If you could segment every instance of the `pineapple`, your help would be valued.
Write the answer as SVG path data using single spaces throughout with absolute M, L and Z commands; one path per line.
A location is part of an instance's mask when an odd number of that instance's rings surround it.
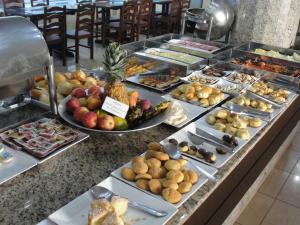
M 108 77 L 107 78 L 107 84 L 105 88 L 106 95 L 110 97 L 127 105 L 129 105 L 129 99 L 127 91 L 127 89 L 124 83 L 125 75 L 124 70 L 126 62 L 127 54 L 127 52 L 121 48 L 119 44 L 115 42 L 112 43 L 108 45 L 105 51 L 104 62 L 104 68 L 107 73 Z

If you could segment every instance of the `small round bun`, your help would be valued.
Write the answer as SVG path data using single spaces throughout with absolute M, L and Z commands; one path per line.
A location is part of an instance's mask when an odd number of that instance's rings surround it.
M 152 176 L 149 174 L 138 174 L 137 176 L 136 174 L 135 180 L 143 179 L 150 180 L 152 179 Z
M 166 161 L 164 165 L 167 170 L 180 170 L 181 166 L 180 163 L 175 160 L 170 160 Z
M 146 161 L 146 162 L 149 168 L 160 168 L 161 166 L 161 161 L 155 158 L 151 158 Z
M 171 180 L 177 182 L 175 183 L 179 183 L 182 182 L 184 178 L 184 174 L 181 171 L 177 170 L 172 170 L 168 172 L 166 176 L 168 180 Z
M 137 174 L 143 174 L 147 173 L 148 169 L 148 167 L 146 163 L 144 162 L 135 162 L 137 163 L 133 163 L 132 166 L 133 171 Z
M 149 181 L 145 179 L 140 179 L 136 181 L 136 183 L 137 187 L 138 187 L 144 190 L 149 190 L 149 184 L 148 183 Z
M 171 188 L 177 190 L 179 186 L 178 185 L 175 181 L 170 180 L 166 180 L 162 182 L 163 189 L 164 188 Z
M 185 181 L 181 183 L 180 182 L 178 189 L 178 191 L 182 194 L 186 193 L 190 191 L 192 187 L 192 183 Z
M 199 179 L 198 176 L 198 175 L 195 171 L 191 170 L 188 170 L 184 172 L 184 181 L 189 182 L 193 184 L 197 183 L 198 179 Z
M 153 179 L 148 182 L 150 191 L 155 194 L 160 194 L 162 190 L 162 186 L 160 180 L 158 179 Z
M 122 168 L 121 173 L 122 177 L 127 180 L 130 181 L 134 181 L 136 176 L 136 175 L 132 169 L 127 167 L 123 167 L 125 168 Z
M 175 204 L 181 201 L 182 197 L 182 195 L 177 190 L 170 188 L 165 188 L 162 192 L 163 197 L 166 201 L 171 203 L 174 204 Z

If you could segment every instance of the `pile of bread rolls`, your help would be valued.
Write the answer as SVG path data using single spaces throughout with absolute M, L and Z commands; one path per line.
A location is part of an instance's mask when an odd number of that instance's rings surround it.
M 164 199 L 168 202 L 175 204 L 181 201 L 183 194 L 191 191 L 193 185 L 196 184 L 199 178 L 198 174 L 194 171 L 185 169 L 185 165 L 187 162 L 185 159 L 173 160 L 169 158 L 168 154 L 165 153 L 163 148 L 160 144 L 155 142 L 148 143 L 148 149 L 145 154 L 145 156 L 138 156 L 133 158 L 131 162 L 131 167 L 123 167 L 121 173 L 123 178 L 129 181 L 135 182 L 136 186 L 144 190 L 150 191 L 154 194 L 162 195 Z
M 172 97 L 183 101 L 187 101 L 197 105 L 199 105 L 203 107 L 207 107 L 218 104 L 219 103 L 223 100 L 224 100 L 224 94 L 218 89 L 211 87 L 203 85 L 199 82 L 194 82 L 191 84 L 184 84 L 180 86 L 173 91 L 172 92 Z
M 272 104 L 271 104 L 259 99 L 255 99 L 248 97 L 244 95 L 242 95 L 232 100 L 232 102 L 238 105 L 239 105 L 252 108 L 255 109 L 266 112 L 273 112 L 273 108 Z
M 237 114 L 233 113 L 230 113 L 228 110 L 224 109 L 220 109 L 215 111 L 215 113 L 210 114 L 206 116 L 206 122 L 214 127 L 214 129 L 221 131 L 240 138 L 244 140 L 248 140 L 250 138 L 250 134 L 248 128 L 248 127 L 257 128 L 261 126 L 263 121 L 259 118 L 252 118 L 245 116 L 241 116 Z

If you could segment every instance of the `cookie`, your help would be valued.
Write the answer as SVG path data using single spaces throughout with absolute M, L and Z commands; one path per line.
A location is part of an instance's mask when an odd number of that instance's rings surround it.
M 134 181 L 136 176 L 136 175 L 132 169 L 127 167 L 123 167 L 125 168 L 122 168 L 121 174 L 123 178 L 129 181 Z
M 172 170 L 168 172 L 166 176 L 167 179 L 169 180 L 176 181 L 174 182 L 178 183 L 182 182 L 184 178 L 184 174 L 181 171 L 177 170 Z
M 180 170 L 181 166 L 180 163 L 175 160 L 169 160 L 165 162 L 164 167 L 168 170 Z
M 160 194 L 162 190 L 162 186 L 160 180 L 158 179 L 153 179 L 148 182 L 150 191 L 155 194 Z
M 190 191 L 192 187 L 192 183 L 185 181 L 183 182 L 182 182 L 179 184 L 178 191 L 182 194 L 186 193 Z
M 148 167 L 146 163 L 142 162 L 135 162 L 137 163 L 133 163 L 132 167 L 133 171 L 137 174 L 143 174 L 147 173 L 148 169 Z
M 161 161 L 155 158 L 151 158 L 147 160 L 146 161 L 146 162 L 149 168 L 160 168 L 161 166 Z
M 144 190 L 149 190 L 149 184 L 148 183 L 149 181 L 145 179 L 140 179 L 136 181 L 136 183 L 137 187 L 138 187 Z
M 184 172 L 184 181 L 189 182 L 193 184 L 197 183 L 198 179 L 198 175 L 195 171 L 191 170 L 188 170 Z
M 138 174 L 137 176 L 136 174 L 135 180 L 143 179 L 150 180 L 152 179 L 152 176 L 149 174 Z
M 175 204 L 181 201 L 182 197 L 181 193 L 174 189 L 170 188 L 165 188 L 164 190 L 163 188 L 162 194 L 163 198 L 168 202 L 173 203 L 171 204 Z

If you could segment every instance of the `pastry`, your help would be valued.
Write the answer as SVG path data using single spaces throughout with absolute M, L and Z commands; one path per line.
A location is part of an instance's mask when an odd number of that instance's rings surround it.
M 151 158 L 147 160 L 146 161 L 146 162 L 149 168 L 160 168 L 161 166 L 161 161 L 155 158 Z
M 152 177 L 152 178 L 156 179 L 165 177 L 165 176 L 167 172 L 167 170 L 163 167 L 159 168 L 150 168 L 148 172 L 148 175 L 149 173 Z
M 112 209 L 110 204 L 108 200 L 104 199 L 96 199 L 98 200 L 94 200 L 91 204 L 91 208 L 88 215 L 88 225 L 94 225 L 102 223 L 102 222 L 108 214 Z
M 147 146 L 148 149 L 151 150 L 157 151 L 161 151 L 161 145 L 159 143 L 155 142 L 150 142 Z
M 104 225 L 124 225 L 124 223 L 122 219 L 122 218 L 119 217 L 116 213 L 117 212 L 111 211 L 113 212 L 109 212 L 101 224 L 100 222 L 99 224 Z
M 141 162 L 145 162 L 145 161 L 144 157 L 141 156 L 137 156 L 132 159 L 132 163 Z
M 236 128 L 247 128 L 247 121 L 246 123 L 243 119 L 239 118 L 234 118 L 234 120 L 232 122 L 232 126 Z
M 161 161 L 165 161 L 169 160 L 169 155 L 165 153 L 161 152 L 156 152 L 154 155 L 155 158 Z
M 177 202 L 181 201 L 182 195 L 177 190 L 170 188 L 165 188 L 164 190 L 163 188 L 162 195 L 163 197 L 166 201 L 171 203 L 174 204 L 179 203 Z
M 250 127 L 257 128 L 261 126 L 262 124 L 262 120 L 259 118 L 252 118 L 254 119 L 250 119 L 249 124 Z
M 178 145 L 178 141 L 176 139 L 172 138 L 167 141 L 172 144 L 177 146 Z
M 171 188 L 177 190 L 179 186 L 178 185 L 175 181 L 170 180 L 166 180 L 162 182 L 163 189 L 164 188 Z
M 184 142 L 179 143 L 179 148 L 182 152 L 186 152 L 189 150 L 188 143 L 186 141 L 182 141 Z
M 142 162 L 136 162 L 132 164 L 132 167 L 133 171 L 137 174 L 143 174 L 147 173 L 148 169 L 148 167 L 146 163 Z
M 166 176 L 167 178 L 168 179 L 177 182 L 175 183 L 179 183 L 182 182 L 184 178 L 184 174 L 181 171 L 177 170 L 172 170 L 168 172 Z
M 191 170 L 188 170 L 184 172 L 184 181 L 189 182 L 193 184 L 197 183 L 198 179 L 198 175 L 195 171 Z
M 121 173 L 123 178 L 129 181 L 134 181 L 136 176 L 136 175 L 132 169 L 127 167 L 123 167 Z
M 191 155 L 196 155 L 197 151 L 197 147 L 195 146 L 190 146 L 188 152 L 187 153 Z
M 214 124 L 214 128 L 217 130 L 224 132 L 226 128 L 226 125 L 222 123 L 218 122 Z
M 159 180 L 160 179 L 153 179 L 148 182 L 150 191 L 155 194 L 160 194 L 162 190 L 162 186 Z
M 118 217 L 119 216 L 123 216 L 126 212 L 128 208 L 128 200 L 125 198 L 123 198 L 119 196 L 113 196 L 111 200 L 111 205 Z
M 152 179 L 152 176 L 149 174 L 138 174 L 137 176 L 136 174 L 135 180 L 143 179 L 150 180 Z
M 144 190 L 149 190 L 149 184 L 148 183 L 149 181 L 145 179 L 140 179 L 136 181 L 136 183 L 137 187 L 138 187 Z
M 215 117 L 218 118 L 222 119 L 226 119 L 228 114 L 227 111 L 228 110 L 222 109 L 219 110 L 215 112 Z
M 168 170 L 180 170 L 181 166 L 180 163 L 175 160 L 169 160 L 165 162 L 164 167 Z
M 180 159 L 176 160 L 178 161 L 181 167 L 181 169 L 183 169 L 187 162 L 187 160 L 185 159 Z
M 238 117 L 238 114 L 234 113 L 229 113 L 226 118 L 229 123 L 231 123 L 235 120 L 234 119 Z
M 209 99 L 204 98 L 199 101 L 199 102 L 202 107 L 208 107 L 210 104 Z
M 192 187 L 192 183 L 185 181 L 181 183 L 180 182 L 178 189 L 178 191 L 182 194 L 186 193 L 190 191 Z
M 244 128 L 240 129 L 239 128 L 236 134 L 237 136 L 238 137 L 244 140 L 248 140 L 250 138 L 250 134 L 248 130 Z
M 214 125 L 216 123 L 216 119 L 215 116 L 210 114 L 210 116 L 209 114 L 206 118 L 206 122 L 211 125 Z
M 206 152 L 204 155 L 204 160 L 210 163 L 215 163 L 216 159 L 217 159 L 216 155 L 212 152 Z
M 197 97 L 203 99 L 204 98 L 205 99 L 209 97 L 209 94 L 207 90 L 201 89 L 201 90 L 197 92 Z
M 209 96 L 208 101 L 209 101 L 209 105 L 212 106 L 217 104 L 220 102 L 220 98 L 219 95 L 212 94 L 214 95 Z
M 234 127 L 230 124 L 226 124 L 225 134 L 226 133 L 227 133 L 234 136 L 236 134 L 237 130 L 238 129 Z

